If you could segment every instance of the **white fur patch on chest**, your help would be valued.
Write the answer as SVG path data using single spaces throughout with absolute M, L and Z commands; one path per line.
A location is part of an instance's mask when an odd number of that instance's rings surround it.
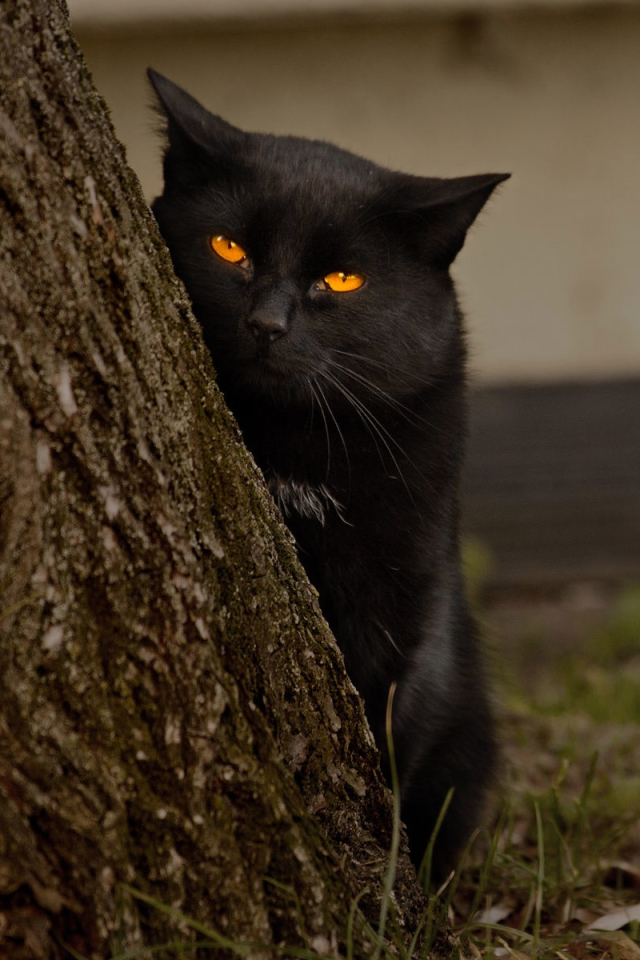
M 296 515 L 310 519 L 316 519 L 324 526 L 328 509 L 333 508 L 339 517 L 344 522 L 341 505 L 324 484 L 315 485 L 290 479 L 286 480 L 276 474 L 271 474 L 267 481 L 268 487 L 271 494 L 285 517 Z

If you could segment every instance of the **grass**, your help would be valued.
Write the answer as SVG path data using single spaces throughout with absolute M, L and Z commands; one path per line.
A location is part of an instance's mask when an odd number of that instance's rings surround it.
M 633 586 L 623 589 L 613 603 L 608 619 L 572 647 L 561 644 L 539 644 L 548 653 L 532 685 L 527 667 L 511 657 L 511 667 L 504 679 L 502 726 L 505 751 L 502 792 L 506 798 L 494 814 L 492 831 L 480 837 L 460 870 L 455 897 L 449 898 L 447 913 L 461 957 L 565 957 L 640 960 L 639 917 L 615 931 L 599 932 L 590 928 L 598 919 L 640 903 L 640 588 Z

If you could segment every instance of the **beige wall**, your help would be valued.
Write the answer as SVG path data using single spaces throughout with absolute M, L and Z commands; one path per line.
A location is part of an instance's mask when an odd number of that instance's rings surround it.
M 640 8 L 609 8 L 579 12 L 494 13 L 485 18 L 425 18 L 393 22 L 321 21 L 289 27 L 218 29 L 205 25 L 187 30 L 135 29 L 98 33 L 82 28 L 77 32 L 98 86 L 111 106 L 115 125 L 149 197 L 159 190 L 159 146 L 154 135 L 144 71 L 149 64 L 184 86 L 214 111 L 249 129 L 326 138 L 387 165 L 421 174 L 446 175 L 508 170 L 514 175 L 487 209 L 456 266 L 472 336 L 473 367 L 480 379 L 495 380 L 640 374 Z

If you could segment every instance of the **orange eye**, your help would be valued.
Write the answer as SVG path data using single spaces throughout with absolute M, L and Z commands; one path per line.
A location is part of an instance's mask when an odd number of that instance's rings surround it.
M 347 292 L 355 290 L 361 287 L 365 281 L 365 277 L 359 273 L 347 274 L 343 272 L 334 272 L 325 276 L 322 281 L 327 288 L 334 292 Z
M 243 248 L 237 243 L 226 236 L 222 235 L 211 237 L 210 243 L 213 250 L 220 258 L 228 262 L 239 265 L 243 265 L 248 259 L 247 255 Z

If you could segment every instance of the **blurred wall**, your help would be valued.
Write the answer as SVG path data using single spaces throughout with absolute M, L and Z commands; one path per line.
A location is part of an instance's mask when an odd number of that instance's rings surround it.
M 248 129 L 328 139 L 388 166 L 420 174 L 449 176 L 492 171 L 511 171 L 514 178 L 502 187 L 481 217 L 455 267 L 470 325 L 473 369 L 479 382 L 640 375 L 640 7 L 605 6 L 592 9 L 499 12 L 391 20 L 333 16 L 289 25 L 281 21 L 235 27 L 206 24 L 102 29 L 79 25 L 75 31 L 98 86 L 110 106 L 117 131 L 149 198 L 160 190 L 160 153 L 144 72 L 148 64 L 182 85 L 213 111 Z

